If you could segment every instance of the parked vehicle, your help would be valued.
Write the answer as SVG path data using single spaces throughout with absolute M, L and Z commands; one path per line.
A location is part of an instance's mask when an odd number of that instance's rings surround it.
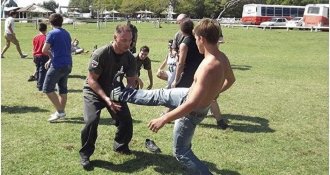
M 325 27 L 329 27 L 329 4 L 307 4 L 306 7 L 305 12 L 303 17 L 304 19 L 305 26 L 310 26 Z
M 286 18 L 273 18 L 271 21 L 263 22 L 260 24 L 260 27 L 264 27 L 275 26 L 286 26 L 287 20 Z
M 257 4 L 247 4 L 243 6 L 243 9 L 241 21 L 242 24 L 251 25 L 259 25 L 262 23 L 260 22 L 270 21 L 272 18 L 281 17 L 285 18 L 289 20 L 293 18 L 294 17 L 303 17 L 305 8 L 305 6 L 299 6 L 281 5 L 277 5 Z
M 288 21 L 287 20 L 286 26 L 289 27 L 293 27 L 304 26 L 304 24 L 303 17 L 296 17 L 292 19 Z

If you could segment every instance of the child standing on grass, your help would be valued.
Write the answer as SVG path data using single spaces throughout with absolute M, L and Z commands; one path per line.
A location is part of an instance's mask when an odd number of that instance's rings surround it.
M 47 71 L 45 67 L 46 62 L 50 59 L 49 58 L 48 55 L 44 54 L 42 51 L 43 46 L 46 40 L 47 25 L 44 23 L 40 23 L 39 25 L 39 29 L 40 33 L 33 38 L 33 55 L 34 59 L 33 60 L 35 64 L 36 68 L 36 71 L 34 77 L 36 78 L 37 82 L 37 87 L 39 91 L 42 91 L 42 89 L 44 81 Z

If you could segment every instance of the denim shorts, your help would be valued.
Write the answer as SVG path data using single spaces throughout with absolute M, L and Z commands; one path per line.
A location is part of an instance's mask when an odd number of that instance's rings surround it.
M 68 91 L 67 86 L 68 75 L 70 74 L 72 69 L 72 65 L 68 65 L 63 67 L 57 68 L 55 68 L 51 65 L 48 70 L 44 81 L 43 88 L 43 92 L 46 93 L 54 92 L 56 84 L 58 85 L 59 94 L 67 94 Z

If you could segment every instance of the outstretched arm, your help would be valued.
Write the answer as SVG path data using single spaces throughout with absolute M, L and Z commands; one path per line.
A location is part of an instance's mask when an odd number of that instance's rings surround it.
M 149 83 L 150 83 L 148 87 L 147 88 L 149 91 L 153 86 L 153 79 L 152 70 L 150 69 L 151 70 L 146 70 L 148 71 Z

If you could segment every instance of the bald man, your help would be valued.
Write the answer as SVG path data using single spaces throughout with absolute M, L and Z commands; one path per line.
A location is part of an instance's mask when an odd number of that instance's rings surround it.
M 175 35 L 173 41 L 172 46 L 171 46 L 174 51 L 177 52 L 178 52 L 179 48 L 179 46 L 182 42 L 184 40 L 184 36 L 181 31 L 180 29 Z M 179 24 L 180 25 L 182 21 L 185 21 L 183 20 L 190 18 L 185 14 L 179 14 L 176 21 L 178 25 Z

